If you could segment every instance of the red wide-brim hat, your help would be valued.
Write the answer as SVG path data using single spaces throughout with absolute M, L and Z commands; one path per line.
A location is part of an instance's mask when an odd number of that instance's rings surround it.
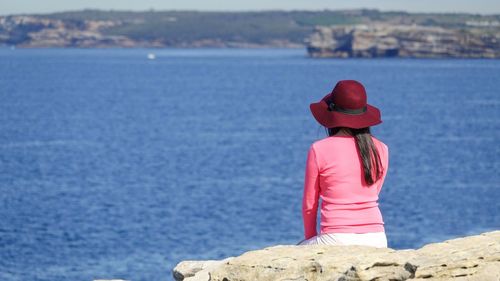
M 319 102 L 310 104 L 310 109 L 315 119 L 322 125 L 328 128 L 341 127 L 356 128 L 356 129 L 373 126 L 382 123 L 380 110 L 374 106 L 367 104 L 366 92 L 361 83 L 353 80 L 343 80 L 338 82 L 334 89 Z

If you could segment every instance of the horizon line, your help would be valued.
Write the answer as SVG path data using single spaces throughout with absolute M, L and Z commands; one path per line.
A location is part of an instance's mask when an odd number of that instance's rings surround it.
M 0 14 L 0 17 L 10 16 L 47 15 L 63 13 L 81 12 L 88 11 L 111 12 L 128 12 L 135 13 L 154 12 L 152 13 L 161 12 L 185 12 L 208 13 L 250 13 L 281 12 L 334 12 L 365 11 L 375 11 L 385 13 L 395 13 L 418 14 L 441 15 L 469 15 L 492 16 L 500 16 L 500 13 L 494 13 L 490 14 L 486 13 L 458 12 L 459 11 L 439 12 L 440 11 L 432 12 L 396 10 L 389 10 L 374 8 L 363 8 L 341 9 L 330 9 L 326 8 L 320 9 L 257 9 L 227 10 L 206 10 L 184 9 L 159 9 L 151 8 L 142 10 L 112 9 L 86 8 L 81 9 L 73 9 L 39 13 L 33 12 L 22 13 Z

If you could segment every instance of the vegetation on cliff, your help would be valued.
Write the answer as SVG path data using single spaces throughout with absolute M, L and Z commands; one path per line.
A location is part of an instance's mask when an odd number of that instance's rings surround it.
M 500 27 L 500 15 L 487 16 L 467 14 L 416 14 L 401 12 L 383 12 L 376 10 L 361 9 L 357 10 L 335 11 L 328 10 L 320 11 L 274 11 L 252 12 L 207 12 L 185 11 L 146 11 L 142 12 L 87 10 L 55 13 L 49 14 L 13 15 L 0 17 L 0 44 L 15 45 L 22 47 L 183 47 L 298 47 L 305 46 L 305 40 L 314 30 L 316 26 L 329 26 L 380 23 L 428 26 L 454 29 L 483 28 L 487 33 Z

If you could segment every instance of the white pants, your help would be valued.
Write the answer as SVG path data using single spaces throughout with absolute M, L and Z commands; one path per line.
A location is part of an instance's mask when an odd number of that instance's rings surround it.
M 385 232 L 374 232 L 370 233 L 327 233 L 318 235 L 306 240 L 301 241 L 298 245 L 359 245 L 371 246 L 379 248 L 387 248 L 387 240 Z

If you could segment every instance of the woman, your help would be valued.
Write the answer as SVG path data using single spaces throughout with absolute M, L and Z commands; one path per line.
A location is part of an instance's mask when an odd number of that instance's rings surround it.
M 347 245 L 363 245 L 386 248 L 387 244 L 383 220 L 378 205 L 378 195 L 382 187 L 388 168 L 388 147 L 370 134 L 370 126 L 381 124 L 380 112 L 377 108 L 368 104 L 365 90 L 362 84 L 353 80 L 344 80 L 338 82 L 331 93 L 324 97 L 320 102 L 311 104 L 310 108 L 313 115 L 320 124 L 327 128 L 329 136 L 312 144 L 308 153 L 306 165 L 302 210 L 305 234 L 305 238 L 299 245 L 320 244 Z M 319 197 L 321 201 L 321 226 L 319 236 L 316 229 L 316 221 Z

